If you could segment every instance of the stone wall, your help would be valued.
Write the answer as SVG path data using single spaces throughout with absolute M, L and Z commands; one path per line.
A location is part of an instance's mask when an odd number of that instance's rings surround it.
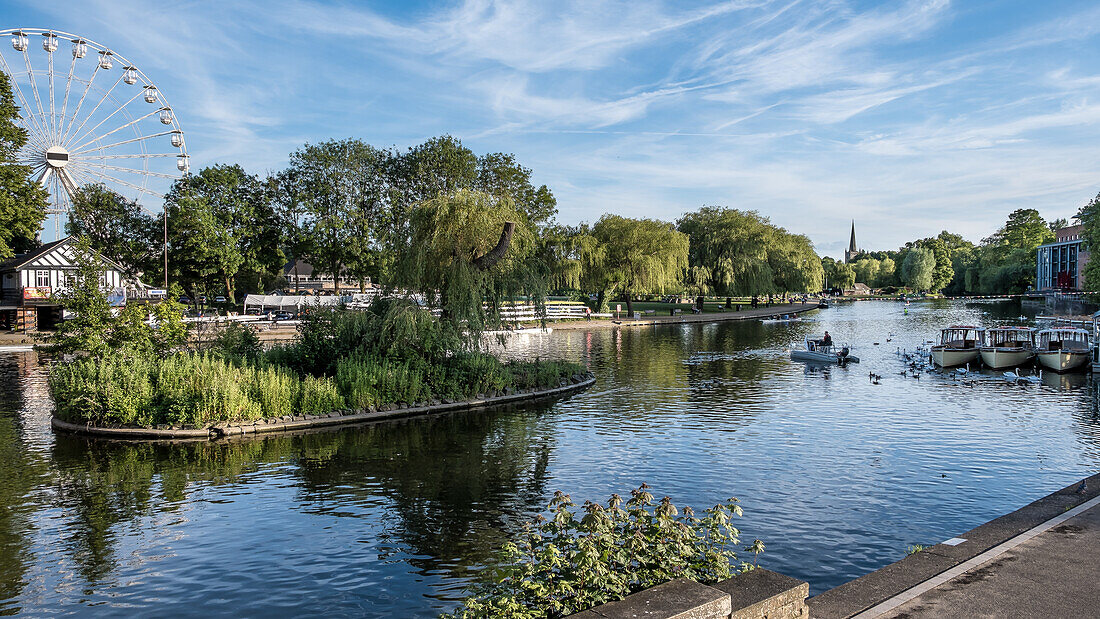
M 724 581 L 708 586 L 686 579 L 678 579 L 631 595 L 619 601 L 610 603 L 573 615 L 573 619 L 633 619 L 642 617 L 653 619 L 804 619 L 809 616 L 806 600 L 808 596 L 808 583 L 761 568 L 757 568 Z

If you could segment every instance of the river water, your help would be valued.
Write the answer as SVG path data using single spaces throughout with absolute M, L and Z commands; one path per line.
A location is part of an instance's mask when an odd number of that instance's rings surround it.
M 465 583 L 510 534 L 542 510 L 555 489 L 570 493 L 578 503 L 647 484 L 679 505 L 706 507 L 736 495 L 746 508 L 740 526 L 746 543 L 760 537 L 767 547 L 760 565 L 809 581 L 814 594 L 895 561 L 913 544 L 935 544 L 1100 470 L 1100 420 L 1091 376 L 1045 374 L 1039 384 L 1010 384 L 997 372 L 962 381 L 927 374 L 902 378 L 896 348 L 911 349 L 949 323 L 1033 324 L 1018 302 L 914 304 L 907 315 L 897 302 L 863 302 L 814 313 L 803 323 L 769 326 L 756 321 L 517 335 L 507 344 L 505 355 L 581 359 L 598 374 L 597 385 L 563 401 L 226 444 L 125 444 L 55 435 L 49 428 L 50 404 L 35 353 L 0 354 L 0 614 L 168 615 L 251 616 L 279 614 L 431 616 L 455 606 Z M 787 350 L 807 334 L 828 329 L 838 342 L 851 342 L 862 364 L 816 369 L 789 360 Z M 868 378 L 869 370 L 884 377 L 877 386 Z

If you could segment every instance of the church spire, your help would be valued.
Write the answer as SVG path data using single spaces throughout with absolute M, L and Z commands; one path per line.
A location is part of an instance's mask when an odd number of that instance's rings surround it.
M 852 223 L 850 243 L 848 251 L 853 255 L 859 252 L 857 247 L 855 231 L 854 220 L 853 219 Z

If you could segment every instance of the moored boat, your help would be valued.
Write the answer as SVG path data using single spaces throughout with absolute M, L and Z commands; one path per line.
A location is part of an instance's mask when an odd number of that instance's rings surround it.
M 860 359 L 850 354 L 850 347 L 846 346 L 838 347 L 831 343 L 824 343 L 823 338 L 815 338 L 807 336 L 804 340 L 802 348 L 793 349 L 790 354 L 791 360 L 843 365 L 850 362 L 858 363 Z
M 1056 372 L 1066 372 L 1082 367 L 1090 361 L 1089 333 L 1085 329 L 1066 327 L 1061 327 L 1039 331 L 1038 338 L 1037 359 L 1042 366 Z
M 931 347 L 931 356 L 935 365 L 942 367 L 952 367 L 965 365 L 978 359 L 983 330 L 979 327 L 969 326 L 952 326 L 941 330 L 940 343 Z
M 1035 356 L 1035 329 L 1028 327 L 1005 326 L 986 329 L 983 335 L 983 343 L 980 349 L 980 354 L 983 364 L 992 369 L 1000 369 L 1016 367 L 1025 364 Z

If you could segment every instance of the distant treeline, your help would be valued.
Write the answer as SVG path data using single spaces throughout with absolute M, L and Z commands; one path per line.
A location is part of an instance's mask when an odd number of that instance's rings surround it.
M 971 243 L 959 235 L 944 231 L 936 236 L 909 242 L 897 250 L 866 252 L 849 264 L 838 263 L 829 258 L 823 259 L 830 286 L 846 288 L 857 282 L 864 283 L 873 288 L 907 288 L 917 291 L 942 292 L 949 295 L 972 294 L 1004 294 L 1024 292 L 1035 285 L 1037 246 L 1055 240 L 1054 230 L 1068 226 L 1065 219 L 1045 221 L 1036 209 L 1019 209 L 1012 212 L 1003 226 L 979 244 Z M 1095 198 L 1081 213 L 1090 213 L 1097 208 Z

